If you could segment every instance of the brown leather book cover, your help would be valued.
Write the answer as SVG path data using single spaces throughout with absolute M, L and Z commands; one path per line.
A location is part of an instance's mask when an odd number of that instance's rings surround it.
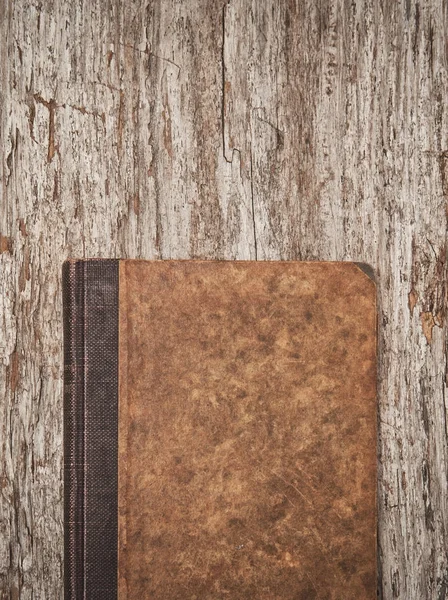
M 367 268 L 352 262 L 75 260 L 66 262 L 63 267 L 65 376 L 64 429 L 65 475 L 65 599 L 163 600 L 324 600 L 374 600 L 376 594 L 376 288 Z

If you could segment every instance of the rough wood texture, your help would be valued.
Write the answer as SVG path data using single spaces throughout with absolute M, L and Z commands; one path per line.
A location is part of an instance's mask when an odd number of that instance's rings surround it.
M 155 258 L 346 259 L 370 262 L 378 278 L 380 315 L 379 432 L 379 525 L 381 588 L 384 599 L 444 600 L 448 595 L 447 317 L 448 125 L 445 106 L 448 95 L 447 4 L 444 0 L 398 1 L 301 0 L 297 2 L 176 0 L 157 1 L 3 0 L 0 5 L 0 141 L 1 145 L 0 280 L 1 365 L 0 386 L 0 588 L 3 599 L 60 599 L 62 587 L 62 442 L 61 263 L 66 256 L 109 256 Z

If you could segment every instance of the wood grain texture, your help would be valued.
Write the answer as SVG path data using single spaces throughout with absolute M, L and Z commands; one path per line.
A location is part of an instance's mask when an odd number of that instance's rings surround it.
M 0 292 L 0 588 L 2 599 L 60 599 L 62 592 L 62 378 L 61 263 L 68 255 L 155 258 L 295 259 L 356 260 L 372 264 L 378 280 L 380 318 L 379 429 L 379 528 L 381 587 L 383 599 L 444 600 L 448 595 L 447 297 L 448 123 L 445 107 L 448 94 L 447 4 L 445 0 L 371 1 L 328 0 L 211 2 L 206 0 L 160 1 L 3 0 L 0 4 L 0 141 L 1 145 Z

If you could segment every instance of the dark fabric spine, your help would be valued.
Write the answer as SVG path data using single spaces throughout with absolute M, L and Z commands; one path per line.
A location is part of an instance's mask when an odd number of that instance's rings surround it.
M 84 500 L 85 487 L 84 476 L 85 454 L 83 430 L 84 426 L 84 320 L 84 289 L 83 262 L 67 262 L 63 264 L 62 281 L 63 304 L 64 360 L 64 417 L 63 421 L 64 457 L 64 591 L 66 600 L 73 600 L 84 597 Z
M 65 600 L 113 600 L 117 597 L 118 475 L 118 260 L 90 259 L 64 262 L 62 273 L 64 345 L 64 586 Z

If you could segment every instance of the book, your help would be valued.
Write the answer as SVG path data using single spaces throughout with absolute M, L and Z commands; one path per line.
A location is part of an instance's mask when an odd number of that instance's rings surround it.
M 64 470 L 65 600 L 243 600 L 372 600 L 377 597 L 376 420 L 376 366 L 377 328 L 376 285 L 369 266 L 352 262 L 85 259 L 66 261 L 63 266 L 64 368 Z

